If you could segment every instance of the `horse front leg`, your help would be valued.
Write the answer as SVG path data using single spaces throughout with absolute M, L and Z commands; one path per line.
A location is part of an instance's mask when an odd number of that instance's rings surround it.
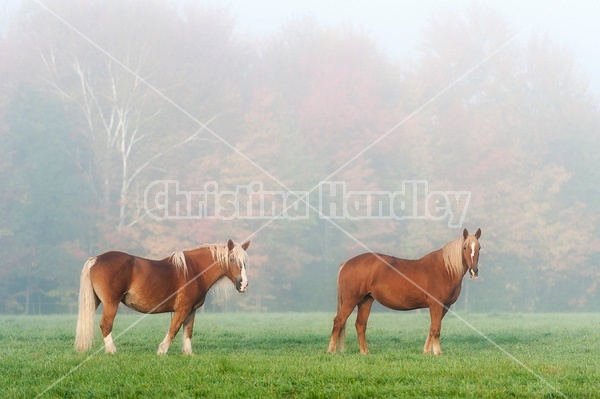
M 442 307 L 442 311 L 441 315 L 439 319 L 439 325 L 437 335 L 438 336 L 434 336 L 433 349 L 434 354 L 439 356 L 442 352 L 440 342 L 441 331 L 441 327 L 442 321 L 449 308 L 450 305 L 443 305 Z
M 160 344 L 158 348 L 157 354 L 161 355 L 165 355 L 167 353 L 171 343 L 173 339 L 181 327 L 184 321 L 190 312 L 188 308 L 184 311 L 175 311 L 168 331 L 164 339 Z
M 442 305 L 435 303 L 430 305 L 430 315 L 431 323 L 430 328 L 424 348 L 424 354 L 429 354 L 433 352 L 433 354 L 438 355 L 442 353 L 439 339 L 441 330 L 441 321 L 445 313 L 444 308 Z
M 182 353 L 187 355 L 191 355 L 192 353 L 191 339 L 193 332 L 193 326 L 195 318 L 196 311 L 194 310 L 188 314 L 183 323 L 183 342 Z

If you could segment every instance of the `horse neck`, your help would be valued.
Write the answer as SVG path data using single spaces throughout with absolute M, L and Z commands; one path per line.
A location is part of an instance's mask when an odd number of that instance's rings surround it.
M 220 279 L 226 275 L 225 270 L 218 260 L 213 259 L 211 252 L 208 248 L 201 248 L 190 252 L 188 256 L 192 261 L 193 266 L 195 270 L 193 274 L 196 275 L 200 274 L 200 278 L 209 288 Z
M 457 265 L 457 256 L 460 256 L 460 268 L 454 269 L 454 267 L 450 268 L 446 267 L 446 256 L 444 252 L 445 247 L 442 247 L 438 252 L 441 259 L 440 264 L 445 268 L 449 275 L 452 280 L 457 284 L 461 284 L 462 280 L 468 269 L 468 267 L 462 255 L 462 252 L 456 253 L 453 251 L 448 252 L 450 253 L 448 261 L 450 261 L 452 265 Z M 446 244 L 456 245 L 454 242 Z

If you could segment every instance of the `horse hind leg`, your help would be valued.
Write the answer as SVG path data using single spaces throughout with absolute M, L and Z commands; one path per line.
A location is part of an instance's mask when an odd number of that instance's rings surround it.
M 334 319 L 333 327 L 331 335 L 330 342 L 328 346 L 328 353 L 335 353 L 339 346 L 340 353 L 344 351 L 345 330 L 347 318 L 349 317 L 356 304 L 352 303 L 351 305 L 343 304 L 338 310 L 337 314 Z
M 358 305 L 358 310 L 355 325 L 357 332 L 358 339 L 360 351 L 361 354 L 366 355 L 369 353 L 366 340 L 366 334 L 367 322 L 371 309 L 374 299 L 369 295 L 361 301 Z
M 101 330 L 104 338 L 105 348 L 105 353 L 109 353 L 112 354 L 116 353 L 116 348 L 113 341 L 112 336 L 112 331 L 114 319 L 116 315 L 118 309 L 119 303 L 108 303 L 104 302 L 104 308 L 100 325 Z

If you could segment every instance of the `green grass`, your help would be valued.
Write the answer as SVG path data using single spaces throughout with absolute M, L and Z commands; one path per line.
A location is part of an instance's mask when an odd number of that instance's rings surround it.
M 372 313 L 367 333 L 371 354 L 366 356 L 359 355 L 352 315 L 348 330 L 346 354 L 326 354 L 333 314 L 317 313 L 291 314 L 198 314 L 193 341 L 194 356 L 181 355 L 181 340 L 178 334 L 167 356 L 157 356 L 155 352 L 167 329 L 170 319 L 169 314 L 148 316 L 122 335 L 118 335 L 141 318 L 140 314 L 119 314 L 116 319 L 114 335 L 118 353 L 110 356 L 103 353 L 100 331 L 97 327 L 93 351 L 82 354 L 73 350 L 75 316 L 0 317 L 0 398 L 34 398 L 43 393 L 42 398 L 111 398 L 272 397 L 328 398 L 332 397 L 513 398 L 591 398 L 600 396 L 600 314 L 511 314 L 463 315 L 466 320 L 503 349 L 496 347 L 456 317 L 449 314 L 443 322 L 442 339 L 443 356 L 423 356 L 422 349 L 429 323 L 428 312 L 414 313 Z

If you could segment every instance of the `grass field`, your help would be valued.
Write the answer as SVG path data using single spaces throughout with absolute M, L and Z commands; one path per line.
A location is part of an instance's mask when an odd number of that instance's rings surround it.
M 181 342 L 179 334 L 167 356 L 157 356 L 155 352 L 168 327 L 170 315 L 153 315 L 140 320 L 140 314 L 117 314 L 114 334 L 118 354 L 108 355 L 103 354 L 100 330 L 96 329 L 94 350 L 83 354 L 73 350 L 75 316 L 0 317 L 0 398 L 112 398 L 269 397 L 329 397 L 508 398 L 589 398 L 600 397 L 600 314 L 494 314 L 461 316 L 496 344 L 492 343 L 454 316 L 448 315 L 444 321 L 441 340 L 444 353 L 439 357 L 422 355 L 422 349 L 429 323 L 428 313 L 372 313 L 367 334 L 372 354 L 365 356 L 359 355 L 353 323 L 348 327 L 346 354 L 325 354 L 333 314 L 318 313 L 262 314 L 198 314 L 193 342 L 194 356 L 181 355 Z

